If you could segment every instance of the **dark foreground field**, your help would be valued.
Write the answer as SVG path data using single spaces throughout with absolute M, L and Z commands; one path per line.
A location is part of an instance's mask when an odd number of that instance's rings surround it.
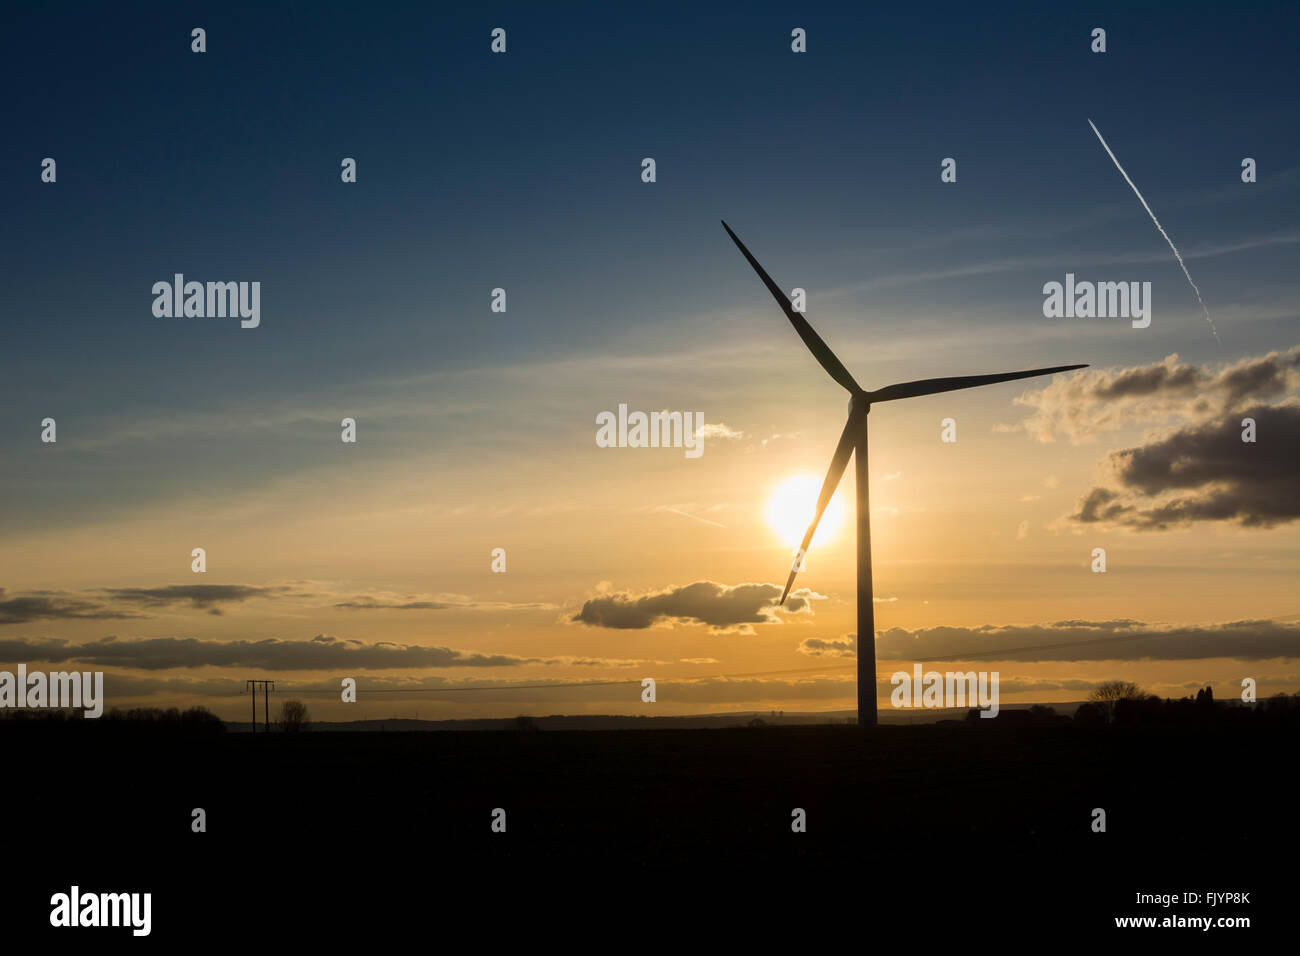
M 559 921 L 570 936 L 599 921 L 627 926 L 630 942 L 699 919 L 774 932 L 856 921 L 883 941 L 939 931 L 946 943 L 992 941 L 1052 927 L 1064 939 L 1114 928 L 1115 915 L 1169 915 L 1170 910 L 1135 904 L 1135 893 L 1250 892 L 1249 905 L 1178 909 L 1176 914 L 1247 914 L 1258 927 L 1285 917 L 1280 873 L 1294 871 L 1297 832 L 1290 775 L 1295 740 L 1288 726 L 996 727 L 985 724 L 859 729 L 829 726 L 674 731 L 198 734 L 77 722 L 63 727 L 9 727 L 0 738 L 9 772 L 1 789 L 6 825 L 4 932 L 39 931 L 48 924 L 50 895 L 78 883 L 84 890 L 153 892 L 153 944 L 118 930 L 75 930 L 77 943 L 116 933 L 131 945 L 167 945 L 194 935 L 237 939 L 254 926 L 264 940 L 379 938 L 406 930 L 446 932 L 462 923 L 497 933 L 518 930 L 517 920 Z M 191 832 L 191 810 L 207 810 L 207 833 Z M 490 832 L 492 809 L 506 809 L 507 832 Z M 791 832 L 792 809 L 807 811 L 807 833 Z M 1107 832 L 1092 832 L 1092 810 L 1106 810 Z M 1205 933 L 1229 943 L 1237 929 Z

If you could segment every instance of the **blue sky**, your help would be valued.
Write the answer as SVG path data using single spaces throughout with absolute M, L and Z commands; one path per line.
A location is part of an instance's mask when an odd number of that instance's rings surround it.
M 1134 339 L 1113 328 L 1070 329 L 1071 348 L 1041 346 L 1040 284 L 1074 271 L 1156 280 L 1157 325 L 1140 342 L 1146 356 L 1219 357 L 1173 259 L 1084 122 L 1093 117 L 1184 253 L 1213 313 L 1227 308 L 1224 355 L 1289 344 L 1275 320 L 1233 322 L 1231 308 L 1269 308 L 1293 289 L 1294 241 L 1204 258 L 1205 251 L 1296 234 L 1296 79 L 1289 46 L 1297 15 L 1283 5 L 1258 5 L 1253 15 L 1168 8 L 986 11 L 952 5 L 899 14 L 815 15 L 789 9 L 573 11 L 542 16 L 507 9 L 448 15 L 417 7 L 358 16 L 354 8 L 219 11 L 166 5 L 121 11 L 63 8 L 10 16 L 5 57 L 11 76 L 4 163 L 6 328 L 2 448 L 27 444 L 32 420 L 58 410 L 72 422 L 305 396 L 325 382 L 340 388 L 435 370 L 689 348 L 698 341 L 791 344 L 778 324 L 756 325 L 735 307 L 762 303 L 763 291 L 739 264 L 716 221 L 725 216 L 781 282 L 810 289 L 810 314 L 868 384 L 957 370 L 1005 355 L 1043 364 L 1131 357 Z M 206 320 L 156 320 L 149 311 L 151 283 L 179 271 L 194 279 L 259 279 L 265 320 L 256 332 Z M 943 354 L 943 338 L 975 327 L 982 354 Z M 905 360 L 874 362 L 882 342 L 916 339 Z M 491 316 L 484 305 L 493 286 L 509 289 L 510 313 Z M 1259 161 L 1260 183 L 1243 187 L 1236 175 L 1243 155 Z M 56 186 L 40 183 L 38 161 L 49 154 L 60 163 Z M 486 52 L 493 25 L 509 29 L 506 56 Z M 790 26 L 809 30 L 809 54 L 789 53 Z M 958 158 L 958 183 L 939 184 L 938 161 Z M 359 183 L 339 183 L 341 157 L 358 159 Z M 189 52 L 189 28 L 207 28 L 209 52 Z M 1108 53 L 1089 52 L 1092 26 L 1108 29 Z M 658 183 L 639 182 L 641 157 L 657 158 Z

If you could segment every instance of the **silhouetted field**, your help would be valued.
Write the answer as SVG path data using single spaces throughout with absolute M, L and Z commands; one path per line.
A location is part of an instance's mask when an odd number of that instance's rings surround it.
M 386 913 L 400 925 L 434 903 L 447 916 L 501 906 L 564 906 L 603 897 L 630 919 L 669 906 L 698 907 L 736 891 L 773 907 L 870 908 L 874 920 L 971 911 L 989 929 L 1053 923 L 1065 936 L 1113 927 L 1112 916 L 1157 912 L 1134 904 L 1135 892 L 1253 891 L 1247 916 L 1279 912 L 1262 868 L 1280 854 L 1294 855 L 1293 791 L 1282 783 L 1294 754 L 1294 724 L 1287 720 L 1089 727 L 1072 724 L 998 726 L 996 721 L 910 727 L 798 726 L 702 730 L 245 734 L 88 722 L 3 728 L 0 743 L 24 783 L 3 788 L 11 858 L 26 860 L 30 877 L 8 900 L 15 911 L 45 920 L 51 893 L 70 886 L 153 891 L 155 937 L 199 924 L 224 935 L 248 921 L 317 930 L 346 910 L 346 923 L 359 931 Z M 207 833 L 191 833 L 191 809 L 206 809 Z M 490 832 L 492 809 L 506 809 L 507 833 Z M 791 832 L 792 809 L 807 811 L 807 833 Z M 1106 809 L 1107 833 L 1092 832 L 1092 810 Z

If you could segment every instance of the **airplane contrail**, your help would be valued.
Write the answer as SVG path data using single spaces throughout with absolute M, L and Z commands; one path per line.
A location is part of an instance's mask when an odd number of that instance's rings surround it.
M 1133 190 L 1152 219 L 1155 226 L 1168 243 L 1194 292 L 1217 341 L 1222 344 L 1216 329 L 1202 298 L 1198 288 L 1189 273 L 1179 252 L 1135 184 L 1124 169 L 1098 129 L 1089 118 L 1089 125 L 1124 178 Z
M 724 524 L 697 516 L 681 510 L 667 506 L 660 506 L 658 510 L 686 517 L 695 521 L 720 528 L 727 528 Z

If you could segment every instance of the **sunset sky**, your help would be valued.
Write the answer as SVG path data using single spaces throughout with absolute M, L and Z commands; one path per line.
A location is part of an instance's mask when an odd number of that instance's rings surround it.
M 966 7 L 836 18 L 785 11 L 743 15 L 382 13 L 107 11 L 12 16 L 3 41 L 10 89 L 0 173 L 4 345 L 0 356 L 0 668 L 105 670 L 109 707 L 204 705 L 225 718 L 247 719 L 244 678 L 275 678 L 279 697 L 356 677 L 360 703 L 308 696 L 315 718 L 842 710 L 854 706 L 852 469 L 840 488 L 844 519 L 820 529 L 787 609 L 775 610 L 794 544 L 768 517 L 773 494 L 797 475 L 819 486 L 844 420 L 846 396 L 810 355 L 718 222 L 724 217 L 781 286 L 808 290 L 807 318 L 866 389 L 913 379 L 1089 362 L 1084 372 L 878 405 L 870 413 L 872 525 L 882 715 L 891 671 L 940 655 L 1001 674 L 1003 703 L 1083 700 L 1099 680 L 1126 678 L 1166 697 L 1207 685 L 1229 698 L 1252 676 L 1263 695 L 1300 690 L 1296 448 L 1300 446 L 1300 138 L 1295 121 L 1294 7 L 1260 5 L 1258 14 L 1033 11 L 997 18 Z M 178 273 L 199 281 L 260 281 L 262 320 L 154 317 L 150 287 Z M 619 408 L 703 412 L 705 451 L 597 447 L 596 415 Z M 1153 320 L 1043 318 L 1044 283 L 1077 280 L 1151 282 Z M 1181 253 L 1219 332 L 1218 342 L 1172 252 L 1087 125 L 1095 122 Z M 582 682 L 593 687 L 377 695 L 374 690 Z M 996 657 L 986 651 L 1060 643 L 1071 648 Z M 660 680 L 656 705 L 640 702 L 641 678 Z M 494 26 L 508 30 L 508 53 L 488 52 Z M 1093 27 L 1108 29 L 1108 53 L 1089 52 Z M 791 28 L 808 30 L 808 53 L 790 52 Z M 192 27 L 207 28 L 207 53 L 190 53 Z M 357 183 L 340 182 L 342 158 L 357 159 Z M 957 159 L 957 183 L 939 182 L 944 157 Z M 342 418 L 357 420 L 357 444 L 340 441 Z M 42 158 L 57 160 L 57 182 L 40 182 Z M 493 288 L 507 289 L 508 312 L 490 311 Z M 1242 158 L 1257 161 L 1258 182 L 1241 182 Z M 1257 442 L 1239 440 L 1245 416 L 1257 420 Z M 656 159 L 657 182 L 641 182 L 642 158 Z M 952 417 L 958 441 L 940 442 L 940 420 Z M 57 420 L 57 443 L 40 441 L 45 417 Z M 196 547 L 207 550 L 207 573 L 189 570 Z M 1107 574 L 1089 570 L 1097 547 L 1107 550 Z M 507 572 L 492 573 L 492 549 L 506 549 Z

